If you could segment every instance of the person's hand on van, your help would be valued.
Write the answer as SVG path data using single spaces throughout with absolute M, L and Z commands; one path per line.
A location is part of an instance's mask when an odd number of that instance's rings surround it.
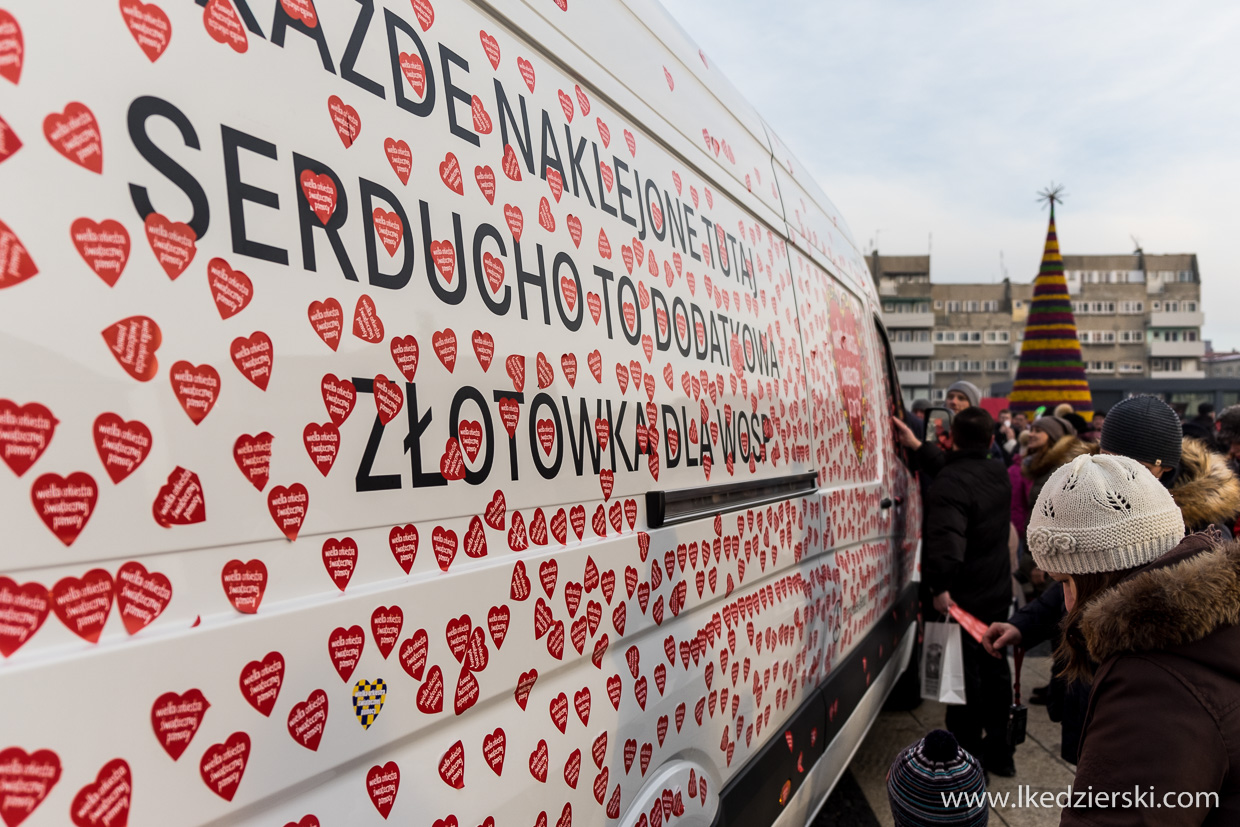
M 1009 645 L 1019 646 L 1023 637 L 1021 631 L 1012 624 L 1004 622 L 997 622 L 991 624 L 983 634 L 982 643 L 985 651 L 995 657 L 1002 657 L 1002 650 Z
M 893 416 L 891 419 L 895 428 L 895 439 L 902 445 L 910 450 L 916 450 L 920 448 L 922 444 L 910 427 L 900 419 Z

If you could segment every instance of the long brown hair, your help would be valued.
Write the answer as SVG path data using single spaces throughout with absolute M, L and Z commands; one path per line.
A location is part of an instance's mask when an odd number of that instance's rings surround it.
M 1071 575 L 1077 592 L 1073 608 L 1067 612 L 1060 624 L 1062 632 L 1060 642 L 1054 653 L 1055 663 L 1062 666 L 1060 675 L 1070 682 L 1079 681 L 1087 685 L 1092 682 L 1096 666 L 1090 654 L 1080 626 L 1080 622 L 1086 608 L 1100 594 L 1116 585 L 1131 573 L 1133 569 Z

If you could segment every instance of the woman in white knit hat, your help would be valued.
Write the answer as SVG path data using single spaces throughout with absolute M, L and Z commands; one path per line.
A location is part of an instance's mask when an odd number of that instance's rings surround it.
M 1058 656 L 1067 679 L 1093 682 L 1074 786 L 1084 806 L 1064 808 L 1060 825 L 1240 825 L 1240 613 L 1240 545 L 1213 531 L 1185 536 L 1183 519 L 1169 492 L 1135 460 L 1113 455 L 1086 455 L 1057 470 L 1046 483 L 1034 507 L 1028 530 L 1029 547 L 1038 566 L 1063 583 L 1067 612 Z

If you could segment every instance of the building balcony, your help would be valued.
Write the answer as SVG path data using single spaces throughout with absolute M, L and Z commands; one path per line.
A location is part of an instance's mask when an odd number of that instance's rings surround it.
M 1205 372 L 1201 370 L 1194 370 L 1192 371 L 1152 371 L 1149 375 L 1151 380 L 1199 379 L 1206 378 Z
M 1150 312 L 1148 326 L 1152 328 L 1200 328 L 1204 323 L 1204 312 L 1199 311 L 1195 312 Z
M 934 356 L 934 350 L 935 346 L 933 342 L 909 342 L 891 341 L 891 347 L 892 355 L 896 358 L 930 358 Z
M 1155 340 L 1148 343 L 1148 350 L 1150 357 L 1157 358 L 1173 357 L 1194 358 L 1202 358 L 1205 353 L 1205 343 L 1201 341 L 1163 341 Z
M 930 387 L 933 383 L 933 379 L 934 375 L 932 371 L 898 371 L 899 382 L 902 388 L 919 388 Z
M 935 318 L 933 312 L 917 313 L 889 313 L 883 312 L 882 317 L 884 325 L 889 329 L 897 329 L 920 328 L 929 329 L 933 328 Z

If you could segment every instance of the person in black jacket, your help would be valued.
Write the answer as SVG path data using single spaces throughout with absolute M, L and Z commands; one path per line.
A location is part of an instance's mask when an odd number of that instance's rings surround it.
M 902 443 L 914 451 L 914 463 L 934 476 L 925 504 L 926 524 L 923 540 L 922 577 L 937 613 L 946 614 L 953 604 L 987 623 L 1006 620 L 1012 595 L 1009 538 L 1011 483 L 1003 463 L 987 458 L 995 426 L 991 415 L 979 406 L 957 412 L 951 424 L 952 450 L 944 454 L 933 441 L 921 442 L 897 420 L 896 433 Z M 1012 697 L 1011 675 L 1006 659 L 993 659 L 970 636 L 962 635 L 967 704 L 947 709 L 947 728 L 967 751 L 979 757 L 987 770 L 995 775 L 1014 776 L 1013 749 L 1006 742 L 1008 711 Z

